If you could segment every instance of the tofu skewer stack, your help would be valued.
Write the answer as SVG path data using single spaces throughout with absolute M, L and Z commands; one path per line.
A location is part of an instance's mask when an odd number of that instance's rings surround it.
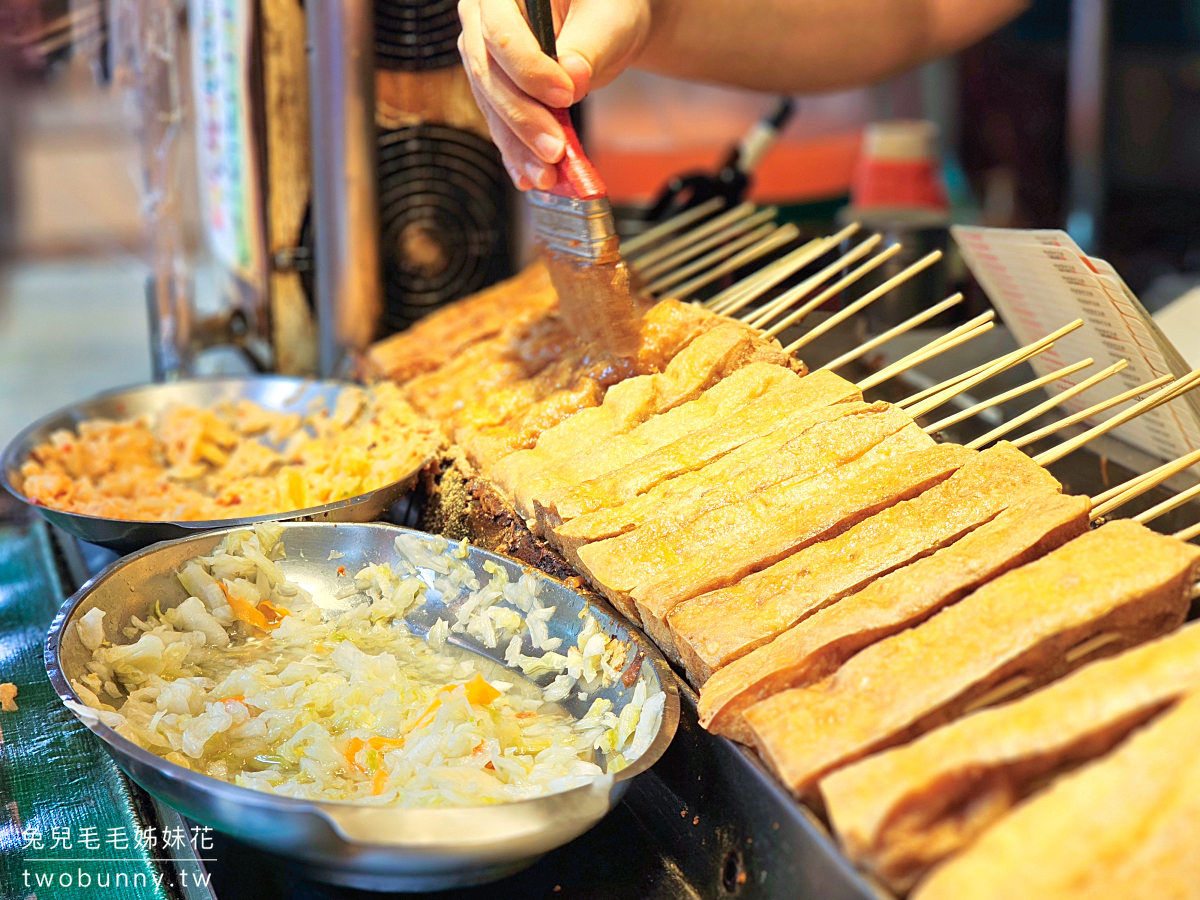
M 800 245 L 701 303 L 685 302 L 718 279 L 796 240 L 796 231 L 749 205 L 685 216 L 624 246 L 631 270 L 658 300 L 645 314 L 638 357 L 624 367 L 575 346 L 556 320 L 549 282 L 537 269 L 441 312 L 375 349 L 373 370 L 403 383 L 413 404 L 446 427 L 470 473 L 568 566 L 655 640 L 698 688 L 701 725 L 754 747 L 791 792 L 825 811 L 849 857 L 896 890 L 922 897 L 1008 896 L 1002 889 L 955 893 L 1012 854 L 1011 817 L 1047 830 L 1074 794 L 1073 779 L 1129 777 L 1133 758 L 1166 753 L 1153 733 L 1200 721 L 1188 696 L 1200 677 L 1200 640 L 1185 622 L 1200 566 L 1195 527 L 1168 538 L 1144 524 L 1200 493 L 1200 487 L 1130 519 L 1091 524 L 1200 459 L 1193 453 L 1093 498 L 1066 495 L 1046 467 L 1094 438 L 1200 385 L 1200 373 L 1154 379 L 1009 443 L 1001 438 L 1124 369 L 1112 364 L 963 447 L 932 436 L 986 409 L 1093 367 L 1086 359 L 930 422 L 931 415 L 958 396 L 1053 346 L 1080 322 L 892 404 L 863 394 L 992 328 L 988 312 L 854 385 L 835 372 L 962 301 L 957 294 L 812 372 L 792 355 L 938 261 L 931 253 L 784 347 L 774 338 L 895 256 L 876 235 L 821 265 L 857 228 Z M 1081 434 L 1030 458 L 1021 448 L 1124 403 L 1126 408 Z M 1047 887 L 1033 865 L 1011 884 Z M 1088 896 L 1063 882 L 1036 896 Z M 1056 776 L 1087 763 L 1115 774 Z M 1168 840 L 1183 817 L 1155 822 Z M 1175 770 L 1200 783 L 1200 773 L 1175 760 Z M 1128 865 L 1145 865 L 1150 854 L 1126 853 Z M 1096 864 L 1084 847 L 1069 865 Z

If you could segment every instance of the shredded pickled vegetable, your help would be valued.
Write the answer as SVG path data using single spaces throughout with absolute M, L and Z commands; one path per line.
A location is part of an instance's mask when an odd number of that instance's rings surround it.
M 487 564 L 490 580 L 480 587 L 465 560 L 466 546 L 408 536 L 398 538 L 395 564 L 370 564 L 351 577 L 341 598 L 314 598 L 283 575 L 281 526 L 266 525 L 228 535 L 210 556 L 189 561 L 178 575 L 190 598 L 143 621 L 135 617 L 120 631 L 129 644 L 107 639 L 103 612 L 94 608 L 77 621 L 78 635 L 93 654 L 86 676 L 72 683 L 82 700 L 122 735 L 175 763 L 247 787 L 300 798 L 411 806 L 472 805 L 510 801 L 566 790 L 624 766 L 645 751 L 657 730 L 665 697 L 642 676 L 618 714 L 606 698 L 597 697 L 578 720 L 557 705 L 577 687 L 593 692 L 617 684 L 628 646 L 604 635 L 589 614 L 574 645 L 559 653 L 561 639 L 549 638 L 546 626 L 555 609 L 541 604 L 532 574 L 510 583 L 504 568 Z M 505 645 L 512 667 L 554 675 L 544 689 L 446 641 L 452 633 L 469 634 L 494 647 Z M 424 569 L 453 613 L 422 636 L 411 631 L 403 617 L 425 601 Z M 525 655 L 523 645 L 543 655 Z
M 76 431 L 60 430 L 33 450 L 21 470 L 21 490 L 32 502 L 56 509 L 106 518 L 159 521 L 216 520 L 284 512 L 332 503 L 378 489 L 415 473 L 437 447 L 434 427 L 411 408 L 394 384 L 383 382 L 370 388 L 344 387 L 333 410 L 320 410 L 306 416 L 269 410 L 247 400 L 223 403 L 210 409 L 176 406 L 156 419 L 144 417 L 124 422 L 98 419 L 82 422 Z

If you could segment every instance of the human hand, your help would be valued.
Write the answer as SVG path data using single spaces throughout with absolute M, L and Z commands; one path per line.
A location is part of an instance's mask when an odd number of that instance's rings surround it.
M 649 33 L 651 0 L 553 0 L 558 61 L 544 55 L 527 21 L 523 0 L 459 0 L 458 9 L 463 28 L 458 43 L 473 93 L 513 181 L 520 190 L 553 188 L 557 177 L 553 166 L 565 153 L 565 134 L 547 107 L 567 108 L 591 91 L 610 82 L 639 55 Z

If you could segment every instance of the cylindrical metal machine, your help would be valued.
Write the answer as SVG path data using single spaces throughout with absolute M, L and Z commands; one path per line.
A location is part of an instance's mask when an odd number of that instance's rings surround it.
M 436 307 L 487 286 L 512 272 L 510 229 L 513 192 L 471 93 L 457 53 L 458 15 L 453 0 L 384 0 L 371 6 L 358 0 L 309 8 L 311 114 L 314 190 L 301 245 L 309 245 L 313 276 L 306 279 L 321 325 L 321 371 L 332 374 L 346 354 L 363 350 L 372 339 L 402 329 Z
M 148 287 L 155 369 L 159 378 L 230 368 L 297 374 L 334 373 L 373 340 L 408 326 L 431 310 L 512 274 L 515 194 L 473 98 L 457 50 L 459 22 L 454 0 L 355 0 L 305 5 L 296 0 L 190 0 L 186 34 L 164 4 L 118 4 L 114 16 L 114 60 L 133 92 L 146 149 L 144 187 L 149 224 L 146 256 L 154 272 Z M 186 254 L 181 195 L 191 195 L 186 173 L 188 131 L 196 132 L 196 178 L 207 271 L 201 279 L 217 296 L 197 307 L 195 263 Z M 177 58 L 162 61 L 144 48 L 176 42 Z M 238 363 L 207 352 L 216 347 L 233 347 L 245 358 Z

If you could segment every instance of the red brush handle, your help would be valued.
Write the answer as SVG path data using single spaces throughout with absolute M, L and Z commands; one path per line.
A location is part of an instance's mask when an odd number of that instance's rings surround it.
M 556 164 L 557 180 L 550 192 L 556 195 L 581 200 L 589 200 L 607 197 L 607 187 L 585 154 L 569 117 L 568 109 L 551 109 L 552 113 L 563 129 L 566 139 L 566 149 L 563 158 Z

